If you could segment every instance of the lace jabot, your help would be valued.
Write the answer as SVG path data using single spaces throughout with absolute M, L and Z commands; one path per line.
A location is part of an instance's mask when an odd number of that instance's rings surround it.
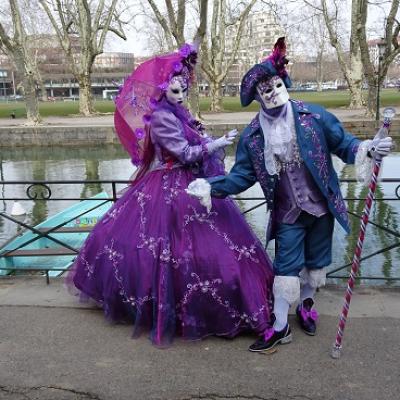
M 286 169 L 289 165 L 296 164 L 300 165 L 302 161 L 297 142 L 294 118 L 292 107 L 289 101 L 282 109 L 279 115 L 275 116 L 270 116 L 262 109 L 260 110 L 259 119 L 264 138 L 264 151 L 265 165 L 267 170 L 270 175 L 279 175 L 280 171 Z

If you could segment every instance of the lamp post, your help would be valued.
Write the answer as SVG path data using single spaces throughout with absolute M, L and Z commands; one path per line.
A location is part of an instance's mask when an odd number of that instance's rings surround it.
M 377 81 L 377 85 L 376 106 L 376 121 L 379 121 L 380 113 L 379 111 L 380 107 L 380 82 L 381 64 L 386 48 L 386 43 L 384 39 L 381 39 L 378 43 L 377 45 L 378 49 L 378 60 Z

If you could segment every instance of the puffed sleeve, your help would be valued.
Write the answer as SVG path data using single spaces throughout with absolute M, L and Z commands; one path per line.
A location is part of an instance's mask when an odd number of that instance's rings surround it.
M 207 179 L 211 185 L 211 196 L 219 198 L 223 198 L 229 195 L 241 193 L 255 184 L 257 181 L 256 174 L 251 159 L 244 141 L 245 140 L 242 134 L 237 147 L 235 163 L 230 172 L 226 175 Z
M 188 141 L 184 137 L 182 124 L 176 116 L 171 112 L 160 110 L 161 111 L 156 111 L 152 114 L 151 125 L 151 136 L 154 143 L 159 145 L 170 153 L 175 157 L 183 164 L 191 164 L 202 160 L 204 150 L 202 145 L 189 145 Z

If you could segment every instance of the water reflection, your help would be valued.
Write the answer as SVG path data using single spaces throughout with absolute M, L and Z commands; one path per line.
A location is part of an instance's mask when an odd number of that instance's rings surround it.
M 46 219 L 48 215 L 48 208 L 47 201 L 40 200 L 40 194 L 38 193 L 37 199 L 33 201 L 33 206 L 31 214 L 31 221 L 32 225 L 36 225 Z M 31 162 L 32 174 L 32 180 L 46 180 L 46 160 L 35 160 Z
M 99 169 L 99 159 L 85 159 L 85 169 L 86 175 L 85 180 L 90 181 L 96 180 L 100 180 Z M 83 188 L 80 195 L 81 198 L 89 198 L 102 191 L 102 185 L 99 183 L 88 183 L 83 185 Z
M 135 169 L 119 145 L 101 145 L 103 146 L 71 148 L 66 147 L 2 149 L 0 159 L 0 180 L 128 180 Z M 400 277 L 400 248 L 396 247 L 391 250 L 383 252 L 361 263 L 362 276 Z M 359 219 L 351 214 L 350 219 L 353 234 L 346 236 L 342 228 L 336 225 L 334 235 L 333 259 L 332 270 L 351 262 L 359 228 Z M 400 212 L 400 201 L 376 201 L 371 213 L 370 220 L 395 232 L 399 232 Z M 24 202 L 23 206 L 28 212 L 27 221 L 36 224 L 71 205 L 71 201 L 46 201 L 38 199 Z M 104 190 L 111 194 L 111 185 L 89 184 L 78 185 L 51 185 L 52 197 L 90 197 Z M 400 241 L 394 235 L 369 224 L 363 250 L 364 257 Z M 260 238 L 264 242 L 267 218 L 265 205 L 245 214 L 249 223 Z M 400 178 L 400 152 L 386 158 L 382 176 L 386 178 Z M 368 189 L 358 184 L 342 184 L 343 196 L 347 198 L 365 197 Z M 25 197 L 26 185 L 11 186 L 1 185 L 2 197 Z M 15 225 L 0 218 L 0 244 L 17 232 Z M 341 179 L 354 177 L 354 167 L 345 165 L 335 158 L 335 167 Z M 378 184 L 377 197 L 394 197 L 397 184 Z M 348 201 L 348 208 L 351 213 L 361 215 L 365 201 Z M 258 184 L 241 195 L 243 197 L 262 197 L 261 189 Z M 260 203 L 260 200 L 243 201 L 239 199 L 238 204 L 242 210 L 247 210 Z M 231 149 L 226 158 L 227 170 L 234 164 L 234 150 Z M 2 202 L 0 208 L 10 213 L 12 202 Z M 389 281 L 362 282 L 372 284 L 400 284 Z M 350 266 L 335 274 L 347 276 Z M 274 244 L 272 241 L 268 247 L 269 254 L 273 255 Z

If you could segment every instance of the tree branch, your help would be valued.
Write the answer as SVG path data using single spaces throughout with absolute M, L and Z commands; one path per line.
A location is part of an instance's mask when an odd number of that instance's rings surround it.
M 151 7 L 155 15 L 157 20 L 163 29 L 165 33 L 167 43 L 168 47 L 172 50 L 173 46 L 172 35 L 171 30 L 166 20 L 162 15 L 160 11 L 154 1 L 155 0 L 147 0 Z
M 15 45 L 15 43 L 13 43 L 13 41 L 7 34 L 1 22 L 0 23 L 0 38 L 1 44 L 3 44 L 7 49 L 7 50 L 11 52 Z
M 113 0 L 111 5 L 110 8 L 107 13 L 107 17 L 101 34 L 99 43 L 97 49 L 97 51 L 103 52 L 104 44 L 106 37 L 107 33 L 110 29 L 111 22 L 114 15 L 115 8 L 116 6 L 117 0 Z
M 240 45 L 241 38 L 246 20 L 252 8 L 256 2 L 258 0 L 251 0 L 251 1 L 242 12 L 239 17 L 239 26 L 238 26 L 236 35 L 235 40 L 235 44 L 231 55 L 226 65 L 224 76 L 225 77 L 227 73 L 227 72 L 232 65 L 237 55 L 238 50 Z

